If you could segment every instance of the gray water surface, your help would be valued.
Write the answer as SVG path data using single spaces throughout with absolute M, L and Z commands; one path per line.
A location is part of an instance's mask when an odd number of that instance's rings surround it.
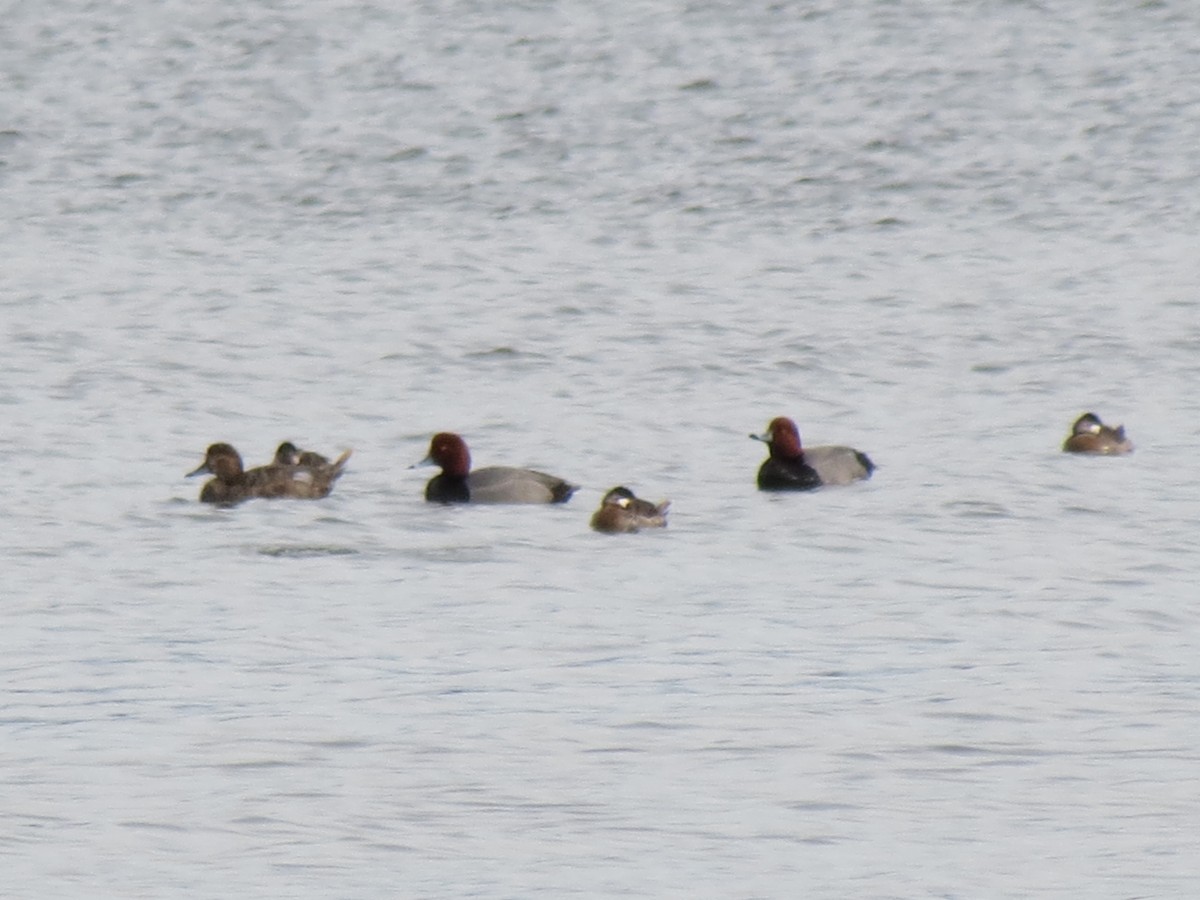
M 1200 8 L 1178 2 L 990 2 L 624 3 L 101 3 L 52 1 L 10 8 L 0 31 L 0 273 L 4 626 L 0 633 L 0 844 L 6 896 L 50 898 L 405 897 L 1195 897 L 1200 890 L 1200 671 L 1194 541 L 1200 366 Z M 354 448 L 349 471 L 328 500 L 206 508 L 184 476 L 213 441 L 230 441 L 257 465 L 285 438 L 328 454 Z M 426 506 L 418 461 L 439 429 L 464 433 L 477 464 L 534 465 L 584 486 L 566 507 L 461 509 Z M 746 438 L 776 415 L 794 416 L 807 443 L 852 443 L 880 466 L 869 483 L 788 497 L 753 490 L 764 447 Z M 619 483 L 674 505 L 666 532 L 610 538 L 586 526 L 602 492 Z M 1087 408 L 1126 426 L 1139 449 L 1123 459 L 1070 458 L 1058 451 L 1072 420 Z

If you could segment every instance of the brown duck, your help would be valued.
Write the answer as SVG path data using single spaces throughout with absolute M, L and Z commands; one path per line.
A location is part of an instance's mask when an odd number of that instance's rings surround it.
M 320 467 L 274 463 L 245 471 L 239 453 L 228 443 L 216 443 L 207 448 L 204 462 L 187 477 L 209 472 L 213 477 L 201 489 L 200 500 L 207 503 L 234 504 L 254 497 L 275 498 L 318 499 L 329 495 L 334 483 L 343 472 L 351 451 L 347 450 L 333 463 Z
M 607 533 L 623 533 L 636 532 L 644 528 L 661 528 L 667 525 L 666 515 L 671 501 L 665 500 L 657 504 L 636 497 L 632 491 L 623 486 L 617 486 L 610 490 L 604 497 L 599 508 L 591 517 L 591 526 L 594 530 Z
M 1063 452 L 1096 454 L 1101 455 L 1121 455 L 1131 452 L 1134 448 L 1132 442 L 1127 438 L 1123 425 L 1114 427 L 1106 426 L 1094 413 L 1088 412 L 1077 419 L 1072 428 L 1072 432 L 1063 444 Z

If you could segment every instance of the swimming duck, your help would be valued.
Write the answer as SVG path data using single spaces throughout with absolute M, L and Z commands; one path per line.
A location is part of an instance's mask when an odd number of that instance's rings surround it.
M 244 471 L 242 459 L 236 449 L 226 443 L 216 443 L 207 448 L 204 462 L 187 476 L 209 473 L 215 476 L 203 485 L 200 497 L 201 502 L 227 504 L 234 504 L 253 497 L 315 499 L 327 496 L 331 491 L 333 484 L 342 473 L 351 451 L 347 450 L 333 463 L 320 468 L 273 464 Z
M 499 466 L 471 470 L 469 449 L 462 437 L 453 433 L 438 433 L 432 438 L 428 456 L 414 466 L 438 465 L 443 471 L 428 482 L 425 491 L 425 499 L 430 502 L 455 503 L 559 503 L 568 501 L 578 487 L 558 477 L 529 469 Z
M 1064 452 L 1085 453 L 1104 455 L 1121 455 L 1131 452 L 1134 448 L 1132 442 L 1127 438 L 1123 425 L 1114 427 L 1106 426 L 1094 413 L 1088 412 L 1078 418 L 1072 428 L 1072 432 L 1065 441 L 1062 448 Z
M 792 419 L 779 416 L 770 422 L 764 435 L 750 434 L 751 438 L 769 444 L 770 456 L 759 469 L 757 483 L 760 490 L 809 490 L 824 485 L 843 485 L 868 478 L 876 467 L 866 454 L 847 446 L 822 446 L 802 448 L 799 432 Z
M 671 501 L 664 500 L 657 504 L 636 497 L 633 492 L 623 486 L 617 486 L 610 490 L 604 497 L 599 508 L 591 518 L 591 527 L 595 530 L 608 533 L 621 533 L 636 532 L 643 528 L 667 527 L 666 515 Z
M 329 459 L 318 453 L 311 451 L 300 451 L 291 441 L 285 441 L 278 446 L 273 463 L 277 465 L 295 465 L 318 468 L 330 465 Z

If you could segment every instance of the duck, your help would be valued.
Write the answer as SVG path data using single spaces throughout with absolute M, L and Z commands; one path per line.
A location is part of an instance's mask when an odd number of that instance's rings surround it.
M 1098 416 L 1091 412 L 1086 412 L 1077 419 L 1073 425 L 1071 434 L 1065 440 L 1062 448 L 1064 452 L 1093 454 L 1098 455 L 1123 455 L 1133 451 L 1134 446 L 1125 433 L 1123 424 L 1113 427 L 1105 425 Z
M 329 459 L 318 453 L 311 451 L 300 451 L 291 441 L 284 441 L 278 447 L 273 461 L 274 465 L 296 465 L 314 468 L 320 468 L 330 465 Z
M 670 505 L 670 500 L 664 500 L 656 504 L 637 497 L 628 487 L 618 486 L 608 491 L 602 499 L 600 506 L 591 518 L 591 527 L 597 531 L 607 533 L 627 533 L 636 532 L 644 528 L 662 528 L 667 526 L 666 514 Z
M 451 503 L 499 504 L 563 503 L 569 500 L 578 487 L 556 476 L 529 469 L 503 466 L 493 466 L 472 470 L 469 450 L 464 439 L 456 433 L 443 432 L 433 435 L 428 455 L 411 468 L 434 464 L 443 470 L 428 482 L 425 489 L 425 498 L 428 502 Z
M 807 448 L 802 447 L 798 429 L 793 420 L 786 417 L 775 417 L 762 435 L 751 434 L 750 438 L 768 443 L 770 454 L 759 469 L 757 483 L 760 490 L 810 490 L 826 485 L 844 485 L 869 478 L 876 467 L 865 453 L 847 446 L 819 446 Z
M 206 472 L 215 476 L 203 485 L 199 498 L 201 502 L 231 505 L 256 497 L 276 498 L 318 499 L 329 495 L 335 481 L 339 478 L 352 451 L 346 450 L 335 462 L 320 468 L 274 464 L 244 470 L 241 456 L 233 446 L 227 443 L 214 443 L 207 448 L 204 461 L 194 470 L 188 473 L 187 478 Z

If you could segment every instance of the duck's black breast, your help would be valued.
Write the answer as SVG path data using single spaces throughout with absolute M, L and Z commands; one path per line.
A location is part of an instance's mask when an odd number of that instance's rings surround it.
M 427 484 L 425 492 L 425 499 L 429 502 L 452 503 L 470 503 L 470 493 L 466 479 L 453 477 L 442 473 L 432 478 Z
M 760 467 L 757 482 L 760 490 L 810 490 L 820 487 L 822 483 L 818 473 L 801 459 L 785 460 L 769 458 Z

